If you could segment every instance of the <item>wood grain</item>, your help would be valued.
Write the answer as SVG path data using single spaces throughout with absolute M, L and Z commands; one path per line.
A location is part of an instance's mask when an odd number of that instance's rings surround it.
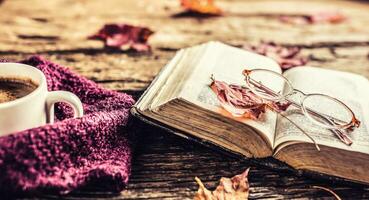
M 0 6 L 0 57 L 15 61 L 22 60 L 33 54 L 39 54 L 55 62 L 62 64 L 110 89 L 127 92 L 138 97 L 163 66 L 168 62 L 178 49 L 190 46 L 211 40 L 218 40 L 237 46 L 245 44 L 257 44 L 262 40 L 276 42 L 282 44 L 301 47 L 304 55 L 310 58 L 308 65 L 358 73 L 369 78 L 369 4 L 363 1 L 318 1 L 266 0 L 262 1 L 252 0 L 218 0 L 217 4 L 225 10 L 225 16 L 210 18 L 195 18 L 187 15 L 177 15 L 181 10 L 178 1 L 172 0 L 153 1 L 147 0 L 134 1 L 108 0 L 55 0 L 51 1 L 37 0 L 6 0 Z M 223 176 L 232 176 L 250 166 L 251 199 L 333 198 L 330 194 L 310 187 L 314 185 L 324 186 L 334 190 L 344 199 L 369 199 L 369 187 L 335 184 L 298 176 L 282 170 L 274 170 L 255 164 L 254 160 L 241 160 L 232 158 L 168 134 L 163 131 L 140 123 L 141 130 L 131 180 L 126 190 L 119 194 L 112 194 L 99 187 L 91 187 L 68 195 L 63 199 L 191 199 L 197 187 L 194 181 L 195 176 L 200 177 L 208 187 L 214 188 L 219 178 Z M 105 50 L 101 42 L 86 40 L 88 36 L 94 33 L 105 23 L 128 23 L 147 26 L 156 32 L 149 41 L 152 46 L 152 53 L 121 52 L 113 52 Z M 348 16 L 349 20 L 341 24 L 322 24 L 299 26 L 281 23 L 277 17 L 286 14 L 302 14 L 322 10 L 340 10 Z M 58 199 L 62 197 L 44 195 L 33 199 Z

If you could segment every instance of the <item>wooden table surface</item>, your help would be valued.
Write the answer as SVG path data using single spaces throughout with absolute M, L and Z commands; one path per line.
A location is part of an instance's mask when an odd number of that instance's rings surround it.
M 141 94 L 162 67 L 179 49 L 211 40 L 219 40 L 233 45 L 256 44 L 261 40 L 272 41 L 282 44 L 302 47 L 302 53 L 310 59 L 309 65 L 357 73 L 369 77 L 369 3 L 364 1 L 301 1 L 217 0 L 218 5 L 225 10 L 225 16 L 212 18 L 174 17 L 181 9 L 177 0 L 154 1 L 150 0 L 50 0 L 5 0 L 0 6 L 0 57 L 16 61 L 24 59 L 33 54 L 39 54 L 55 62 L 62 64 L 110 89 L 126 92 L 137 97 Z M 199 176 L 210 189 L 214 188 L 221 176 L 233 176 L 250 166 L 251 199 L 286 198 L 333 198 L 329 193 L 310 187 L 314 185 L 324 186 L 332 189 L 344 199 L 360 199 L 369 198 L 369 187 L 348 185 L 340 183 L 331 183 L 306 177 L 300 177 L 283 170 L 276 170 L 258 165 L 252 160 L 241 160 L 227 156 L 169 134 L 163 131 L 148 125 L 140 125 L 142 130 L 138 142 L 131 179 L 127 189 L 118 194 L 109 193 L 100 188 L 88 188 L 63 197 L 67 199 L 191 199 L 197 188 L 194 177 Z M 152 53 L 112 52 L 104 50 L 102 42 L 86 40 L 86 37 L 94 33 L 105 23 L 126 23 L 147 26 L 156 32 L 148 41 L 152 46 Z M 345 23 L 337 24 L 294 25 L 281 23 L 277 18 L 283 14 L 302 14 L 321 10 L 340 10 L 350 18 Z M 43 195 L 35 199 L 58 199 L 62 197 Z

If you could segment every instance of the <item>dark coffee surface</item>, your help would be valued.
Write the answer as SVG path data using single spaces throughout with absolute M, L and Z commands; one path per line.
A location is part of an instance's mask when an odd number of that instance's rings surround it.
M 4 77 L 0 77 L 0 103 L 2 103 L 12 101 L 25 96 L 32 92 L 33 91 L 38 87 L 38 85 L 28 78 L 24 78 Z

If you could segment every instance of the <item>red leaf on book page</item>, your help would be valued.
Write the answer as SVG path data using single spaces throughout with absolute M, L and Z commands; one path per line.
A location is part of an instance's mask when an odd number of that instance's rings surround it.
M 232 84 L 230 85 L 226 83 L 221 81 L 213 80 L 210 86 L 211 88 L 217 96 L 219 101 L 223 108 L 229 112 L 236 117 L 244 117 L 253 119 L 257 119 L 261 114 L 265 112 L 266 105 L 263 103 L 262 99 L 258 97 L 254 94 L 248 89 L 237 85 Z
M 199 186 L 199 188 L 197 192 L 194 197 L 194 200 L 244 200 L 248 199 L 249 193 L 249 185 L 247 177 L 248 175 L 249 169 L 247 169 L 241 174 L 235 176 L 231 178 L 226 178 L 222 177 L 219 184 L 215 190 L 211 192 L 204 186 L 200 179 L 196 177 L 195 179 Z
M 286 101 L 284 102 L 275 102 L 268 104 L 269 106 L 273 108 L 278 112 L 286 111 L 288 107 L 293 103 Z
M 244 45 L 243 48 L 265 56 L 269 57 L 273 59 L 281 66 L 282 70 L 286 70 L 293 67 L 305 65 L 308 61 L 308 59 L 304 57 L 303 58 L 300 54 L 301 49 L 298 47 L 284 47 L 286 46 L 279 45 L 273 42 L 261 42 L 260 44 L 255 46 L 249 45 Z
M 119 49 L 123 48 L 124 49 L 133 49 L 137 51 L 149 51 L 150 47 L 147 43 L 148 38 L 153 34 L 153 31 L 145 27 L 134 26 L 125 24 L 106 24 L 95 34 L 89 37 L 89 39 L 93 39 L 100 40 L 104 41 L 105 46 L 107 47 Z
M 185 9 L 190 12 L 202 14 L 211 15 L 220 15 L 222 14 L 222 10 L 214 4 L 214 0 L 181 0 L 181 6 Z
M 320 11 L 322 12 L 317 12 L 305 15 L 293 15 L 295 16 L 290 15 L 286 15 L 279 17 L 282 22 L 293 24 L 307 24 L 326 23 L 340 23 L 346 20 L 347 18 L 346 16 L 339 12 L 335 11 Z

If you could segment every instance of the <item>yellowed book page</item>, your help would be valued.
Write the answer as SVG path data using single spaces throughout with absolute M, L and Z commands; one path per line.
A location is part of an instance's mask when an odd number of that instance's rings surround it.
M 221 107 L 216 96 L 210 88 L 211 78 L 212 75 L 218 80 L 224 81 L 228 83 L 233 83 L 241 85 L 246 85 L 242 73 L 243 69 L 263 68 L 269 69 L 281 73 L 280 68 L 277 63 L 270 59 L 244 50 L 216 42 L 211 42 L 206 50 L 205 54 L 193 73 L 186 83 L 180 97 L 195 104 L 224 116 L 246 124 L 256 129 L 265 134 L 268 139 L 270 144 L 273 145 L 276 121 L 276 114 L 270 111 L 267 112 L 261 120 L 252 120 L 244 118 L 237 118 L 232 116 Z M 283 85 L 279 83 L 282 89 Z
M 362 122 L 360 127 L 348 134 L 353 139 L 353 144 L 349 146 L 340 141 L 334 133 L 313 123 L 297 109 L 292 109 L 285 113 L 293 121 L 299 125 L 304 130 L 315 139 L 315 141 L 319 144 L 351 151 L 355 151 L 365 153 L 369 153 L 369 134 L 368 130 L 369 120 L 369 96 L 368 91 L 369 85 L 369 81 L 365 78 L 361 76 L 349 73 L 310 67 L 299 67 L 286 72 L 285 75 L 291 82 L 295 88 L 307 93 L 320 93 L 329 95 L 340 100 L 349 106 L 353 111 L 358 119 Z M 275 146 L 288 142 L 294 141 L 297 142 L 311 142 L 299 129 L 286 119 L 279 116 L 277 122 Z M 320 102 L 316 102 L 317 106 Z

